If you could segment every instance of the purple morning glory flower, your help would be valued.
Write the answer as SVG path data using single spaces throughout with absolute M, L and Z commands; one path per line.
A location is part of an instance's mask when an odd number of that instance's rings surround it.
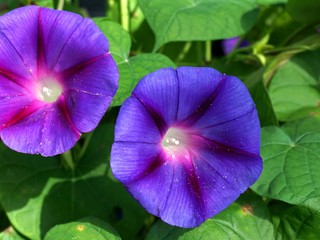
M 224 39 L 222 42 L 222 47 L 223 51 L 225 54 L 226 55 L 230 54 L 237 46 L 239 43 L 238 49 L 239 48 L 245 47 L 249 45 L 249 42 L 246 40 L 242 40 L 239 44 L 240 39 L 239 37 L 233 37 L 235 38 Z
M 162 69 L 148 75 L 139 82 L 132 94 L 124 103 L 120 110 L 115 131 L 115 141 L 112 148 L 111 159 L 111 165 L 114 175 L 142 205 L 147 210 L 169 224 L 184 227 L 195 227 L 227 207 L 242 193 L 259 178 L 262 168 L 262 161 L 260 155 L 260 126 L 255 106 L 246 88 L 238 78 L 225 75 L 211 68 L 181 67 L 175 70 L 170 68 Z
M 109 51 L 109 43 L 97 26 L 89 19 L 84 19 L 80 15 L 68 12 L 49 9 L 33 6 L 29 6 L 14 10 L 0 17 L 0 120 L 0 135 L 3 142 L 9 147 L 19 152 L 50 156 L 62 153 L 72 148 L 83 132 L 89 132 L 95 128 L 106 111 L 117 89 L 118 79 L 118 73 L 116 65 Z

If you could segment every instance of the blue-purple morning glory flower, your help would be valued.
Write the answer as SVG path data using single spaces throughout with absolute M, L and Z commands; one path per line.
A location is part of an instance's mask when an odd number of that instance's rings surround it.
M 249 45 L 249 42 L 246 40 L 242 40 L 239 38 L 241 37 L 232 37 L 234 38 L 224 39 L 222 42 L 222 49 L 225 55 L 227 55 L 231 53 L 236 47 L 240 48 L 245 47 Z M 240 42 L 239 42 L 240 40 L 242 41 Z
M 140 81 L 130 97 L 126 100 L 120 110 L 115 131 L 115 141 L 112 148 L 111 157 L 111 165 L 114 175 L 142 205 L 146 210 L 172 225 L 183 227 L 195 227 L 227 207 L 242 193 L 259 178 L 262 168 L 262 161 L 260 155 L 260 126 L 255 106 L 246 88 L 238 78 L 225 75 L 211 68 L 180 67 L 175 70 L 170 68 L 162 69 L 148 75 Z
M 93 130 L 97 125 L 106 111 L 117 89 L 118 81 L 118 73 L 116 65 L 109 51 L 109 43 L 97 26 L 90 20 L 73 13 L 32 6 L 28 6 L 14 10 L 0 17 L 0 135 L 3 142 L 11 148 L 19 152 L 50 156 L 62 153 L 70 149 L 80 137 L 81 133 Z

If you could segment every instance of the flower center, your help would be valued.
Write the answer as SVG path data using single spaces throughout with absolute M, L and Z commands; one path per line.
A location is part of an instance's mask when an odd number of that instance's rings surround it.
M 45 102 L 51 103 L 56 101 L 58 99 L 62 92 L 62 87 L 58 82 L 58 81 L 53 78 L 49 77 L 47 77 L 45 78 L 40 80 L 37 86 L 37 95 L 39 99 Z
M 168 157 L 172 159 L 176 159 L 181 161 L 190 160 L 190 153 L 191 143 L 189 134 L 187 133 L 182 129 L 174 128 L 170 128 L 166 133 L 162 141 L 162 146 L 167 156 Z
M 162 142 L 162 146 L 165 148 L 173 148 L 171 147 L 178 148 L 185 144 L 186 137 L 187 139 L 187 134 L 184 133 L 183 130 L 175 128 L 170 128 L 166 133 L 164 137 Z

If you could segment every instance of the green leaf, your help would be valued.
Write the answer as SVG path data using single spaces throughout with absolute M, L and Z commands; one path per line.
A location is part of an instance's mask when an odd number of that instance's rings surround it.
M 285 3 L 289 1 L 287 0 L 257 0 L 257 3 L 260 4 L 266 5 L 271 4 Z
M 264 166 L 262 174 L 256 183 L 251 188 L 260 195 L 275 199 L 278 199 L 291 204 L 301 204 L 310 198 L 320 196 L 320 176 L 319 172 L 320 166 L 320 119 L 311 118 L 295 122 L 291 122 L 284 125 L 280 128 L 276 127 L 266 127 L 262 129 L 262 137 L 261 154 L 264 162 Z
M 110 46 L 110 51 L 117 64 L 121 64 L 123 62 L 127 61 L 131 45 L 131 39 L 129 33 L 122 28 L 120 24 L 110 21 L 109 21 L 105 18 L 93 18 L 92 20 L 94 21 L 107 38 L 109 42 Z
M 254 72 L 253 72 L 246 77 L 244 78 L 244 82 L 246 86 L 247 86 L 254 101 L 256 105 L 256 109 L 257 109 L 260 122 L 260 125 L 263 126 L 274 125 L 278 125 L 278 122 L 269 96 L 266 88 L 263 82 L 263 76 L 262 76 L 265 70 L 265 68 L 260 68 L 260 69 Z
M 74 172 L 64 168 L 59 157 L 45 158 L 35 155 L 19 154 L 0 144 L 0 201 L 14 227 L 24 235 L 34 240 L 42 239 L 46 232 L 55 225 L 76 220 L 84 217 L 91 216 L 106 220 L 121 234 L 124 239 L 135 239 L 147 216 L 146 212 L 130 195 L 121 184 L 106 177 L 108 165 L 108 157 L 113 139 L 113 124 L 99 126 L 94 133 L 83 157 L 76 162 L 76 167 Z
M 190 0 L 139 0 L 139 5 L 156 36 L 156 43 L 154 49 L 156 50 L 165 43 L 172 41 L 184 41 L 207 40 L 221 39 L 233 37 L 244 33 L 252 27 L 255 21 L 257 14 L 254 10 L 256 7 L 256 0 L 204 0 L 200 1 Z
M 153 32 L 147 22 L 141 9 L 138 4 L 138 0 L 130 0 L 129 9 L 131 18 L 130 19 L 130 33 L 132 37 L 133 40 L 132 45 L 132 51 L 137 52 L 151 52 L 153 48 L 155 40 L 155 37 Z
M 167 56 L 175 62 L 177 66 L 200 66 L 204 65 L 205 61 L 204 56 L 203 54 L 205 50 L 204 42 L 198 42 L 194 41 L 192 42 L 188 41 L 190 42 L 171 42 L 167 44 L 161 49 L 161 53 Z
M 95 218 L 84 218 L 77 221 L 64 224 L 58 225 L 52 228 L 45 236 L 44 240 L 63 240 L 67 239 L 88 240 L 121 240 L 119 235 L 110 225 L 103 221 L 99 219 Z
M 26 238 L 25 238 L 18 233 L 11 225 L 10 227 L 9 227 L 2 232 L 0 234 L 0 240 L 26 240 Z
M 9 219 L 8 219 L 6 214 L 3 209 L 1 205 L 0 206 L 0 232 L 5 229 L 9 227 L 10 225 Z
M 134 32 L 139 29 L 141 25 L 145 19 L 145 18 L 139 6 L 138 5 L 138 0 L 130 0 L 129 9 L 131 18 L 130 21 L 130 31 L 131 33 Z
M 304 107 L 299 109 L 291 114 L 290 113 L 290 117 L 288 119 L 289 121 L 301 119 L 305 117 L 306 116 L 320 116 L 320 107 L 318 106 L 314 106 L 316 107 Z
M 301 22 L 312 23 L 319 21 L 320 21 L 320 13 L 319 15 L 320 9 L 320 1 L 316 0 L 302 0 L 304 1 L 298 0 L 291 0 L 287 2 L 286 8 L 287 12 L 291 15 L 293 19 Z
M 122 63 L 118 65 L 118 68 L 120 73 L 119 88 L 115 96 L 111 105 L 113 106 L 117 106 L 121 105 L 126 98 L 130 96 L 132 91 L 140 79 L 151 72 L 155 71 L 161 68 L 168 67 L 175 67 L 175 64 L 167 57 L 161 54 L 141 54 L 134 57 L 129 58 L 127 62 Z
M 296 112 L 304 108 L 312 108 L 316 107 L 319 108 L 320 100 L 320 57 L 319 59 L 320 50 L 316 51 L 302 53 L 295 56 L 276 72 L 269 86 L 269 94 L 278 119 L 282 121 L 287 121 L 292 119 L 292 115 Z M 305 116 L 312 115 L 313 109 L 309 112 L 305 112 Z
M 274 233 L 273 226 L 271 222 L 270 214 L 268 209 L 264 202 L 258 197 L 252 194 L 244 194 L 234 203 L 221 213 L 208 220 L 200 226 L 193 229 L 185 229 L 171 226 L 159 221 L 152 227 L 147 237 L 147 240 L 191 240 L 214 239 L 250 240 L 265 239 L 271 240 L 274 239 Z
M 277 236 L 276 240 L 296 240 L 300 239 L 313 240 L 317 240 L 320 235 L 320 230 L 319 226 L 320 222 L 320 216 L 319 205 L 318 206 L 318 210 L 313 209 L 306 206 L 295 206 L 291 205 L 281 202 L 275 202 L 270 205 L 271 212 L 273 215 L 273 220 L 275 227 Z M 319 204 L 319 198 L 317 200 Z
M 12 10 L 18 7 L 19 7 L 20 1 L 21 0 L 3 0 L 5 1 L 1 1 L 7 4 L 8 10 Z
M 117 64 L 120 75 L 119 84 L 119 88 L 112 102 L 111 106 L 118 106 L 122 104 L 125 99 L 129 96 L 139 80 L 144 76 L 149 73 L 164 67 L 175 67 L 175 65 L 169 58 L 164 55 L 160 54 L 141 54 L 137 56 L 132 57 L 128 57 L 131 45 L 130 35 L 118 24 L 110 21 L 108 21 L 104 18 L 94 18 L 95 23 L 100 27 L 101 31 L 105 34 L 109 41 L 110 45 L 110 50 Z
M 269 97 L 267 90 L 262 81 L 257 82 L 252 88 L 249 89 L 252 97 L 256 105 L 261 126 L 275 125 L 279 125 Z
M 54 1 L 52 0 L 38 0 L 34 1 L 36 5 L 43 7 L 52 8 L 54 8 Z
M 132 49 L 133 52 L 152 52 L 155 41 L 155 36 L 152 30 L 146 20 L 144 18 L 144 20 L 135 31 L 135 32 L 132 33 L 132 38 L 135 40 L 131 43 L 133 44 Z

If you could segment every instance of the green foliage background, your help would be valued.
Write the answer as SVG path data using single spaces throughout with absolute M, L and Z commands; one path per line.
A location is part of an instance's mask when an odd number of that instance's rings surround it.
M 315 0 L 133 0 L 108 0 L 105 16 L 93 19 L 109 40 L 111 52 L 118 66 L 120 75 L 119 89 L 108 112 L 95 131 L 84 136 L 81 142 L 66 155 L 49 158 L 19 154 L 0 144 L 0 240 L 42 239 L 46 240 L 73 239 L 115 239 L 180 240 L 215 239 L 278 240 L 295 239 L 316 240 L 320 238 L 320 37 L 320 1 Z M 194 229 L 184 229 L 168 225 L 148 214 L 113 177 L 109 165 L 109 157 L 116 117 L 120 106 L 143 76 L 162 67 L 174 67 L 183 65 L 198 66 L 210 66 L 227 74 L 239 77 L 247 86 L 256 104 L 261 124 L 261 152 L 264 163 L 264 170 L 259 180 L 230 207 Z M 17 7 L 32 4 L 54 8 L 62 6 L 64 10 L 76 12 L 86 17 L 91 17 L 86 9 L 80 6 L 78 0 L 0 0 L 0 10 L 2 14 Z M 226 56 L 216 53 L 221 39 L 236 37 L 249 41 L 249 45 L 243 48 L 237 48 Z

